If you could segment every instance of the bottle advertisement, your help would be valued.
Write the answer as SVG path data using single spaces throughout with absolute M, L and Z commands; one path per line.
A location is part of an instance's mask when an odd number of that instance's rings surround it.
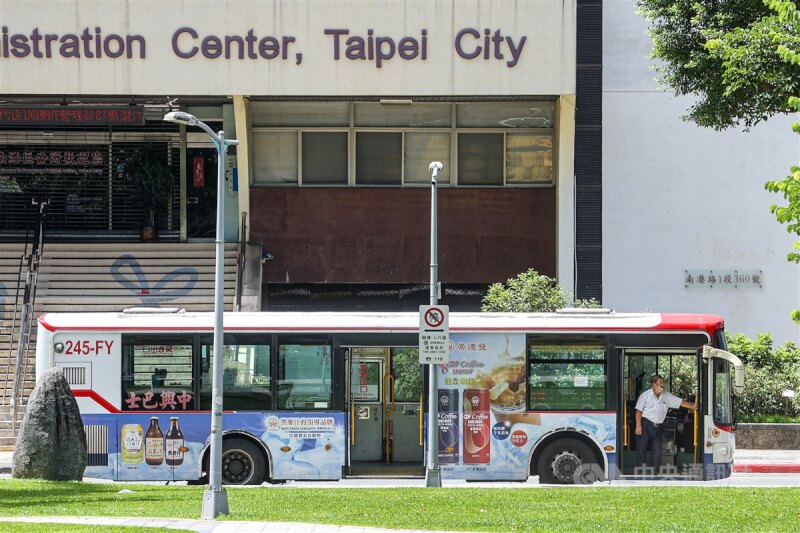
M 615 446 L 615 413 L 602 411 L 592 414 L 546 409 L 529 410 L 526 364 L 526 338 L 524 334 L 465 334 L 451 333 L 449 363 L 439 365 L 438 379 L 439 399 L 439 440 L 438 455 L 443 478 L 475 480 L 524 480 L 528 478 L 531 454 L 545 436 L 564 429 L 591 432 L 599 437 L 598 446 Z M 614 454 L 609 454 L 609 461 L 614 462 Z M 575 383 L 583 382 L 576 378 Z
M 109 452 L 100 454 L 102 464 L 87 466 L 86 477 L 132 481 L 157 481 L 198 479 L 199 459 L 210 444 L 210 415 L 206 413 L 159 412 L 149 413 L 91 414 L 81 415 L 88 428 L 108 428 L 108 442 L 98 442 L 93 446 Z M 274 479 L 341 479 L 345 453 L 345 422 L 343 413 L 252 412 L 248 413 L 226 413 L 223 417 L 223 431 L 233 430 L 250 435 L 270 451 Z

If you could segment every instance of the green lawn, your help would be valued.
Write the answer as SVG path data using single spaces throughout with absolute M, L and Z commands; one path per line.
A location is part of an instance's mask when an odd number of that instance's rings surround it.
M 227 489 L 232 519 L 239 520 L 308 522 L 403 528 L 485 531 L 788 531 L 800 529 L 800 488 L 660 487 L 535 488 L 464 488 L 320 489 L 263 487 L 259 489 Z M 34 481 L 0 480 L 0 515 L 95 515 L 99 516 L 199 518 L 203 487 L 39 482 Z M 117 494 L 122 487 L 132 490 L 133 494 Z

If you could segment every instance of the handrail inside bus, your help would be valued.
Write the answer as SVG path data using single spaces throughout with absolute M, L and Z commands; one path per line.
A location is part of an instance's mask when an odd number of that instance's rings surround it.
M 741 360 L 733 354 L 724 350 L 712 347 L 708 345 L 704 345 L 702 355 L 704 359 L 718 358 L 730 362 L 734 368 L 734 380 L 733 385 L 735 395 L 740 395 L 744 389 L 744 366 Z

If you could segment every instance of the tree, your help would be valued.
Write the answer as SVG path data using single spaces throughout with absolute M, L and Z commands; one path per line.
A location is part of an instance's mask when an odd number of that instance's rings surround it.
M 750 127 L 776 114 L 790 112 L 789 98 L 800 94 L 800 63 L 786 59 L 786 51 L 797 49 L 800 27 L 792 1 L 779 0 L 636 0 L 639 11 L 650 23 L 650 33 L 654 45 L 651 57 L 657 60 L 655 68 L 659 73 L 659 81 L 679 95 L 694 96 L 696 100 L 685 118 L 705 127 L 711 127 L 719 130 L 734 126 Z
M 661 73 L 660 81 L 680 95 L 690 95 L 698 98 L 685 118 L 703 126 L 719 129 L 742 125 L 747 128 L 776 114 L 800 110 L 800 27 L 800 14 L 795 3 L 790 0 L 637 0 L 638 9 L 651 23 L 650 33 L 654 43 L 652 57 L 660 61 L 655 68 Z M 800 166 L 792 166 L 790 175 L 783 180 L 766 182 L 765 189 L 782 195 L 787 202 L 785 206 L 772 205 L 771 210 L 779 222 L 787 225 L 787 231 L 800 235 Z M 800 263 L 800 252 L 788 253 L 788 261 Z M 791 315 L 795 322 L 800 323 L 800 311 L 794 310 Z M 800 124 L 793 124 L 793 130 L 800 134 Z M 794 243 L 794 250 L 800 250 L 800 240 Z
M 487 312 L 552 312 L 561 308 L 568 307 L 571 297 L 564 289 L 557 284 L 555 279 L 539 274 L 535 269 L 530 269 L 509 280 L 505 283 L 496 283 L 490 286 L 482 301 L 482 311 Z M 599 307 L 599 303 L 594 299 L 588 300 L 576 300 L 571 307 L 595 308 Z

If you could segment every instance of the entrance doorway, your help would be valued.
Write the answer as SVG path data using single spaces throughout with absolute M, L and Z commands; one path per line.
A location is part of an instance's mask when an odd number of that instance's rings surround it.
M 350 409 L 349 462 L 349 476 L 420 476 L 424 475 L 423 464 L 422 414 L 423 378 L 417 347 L 350 347 L 349 351 L 349 393 L 348 404 Z
M 681 398 L 697 403 L 700 397 L 700 359 L 695 351 L 641 352 L 626 350 L 623 356 L 622 375 L 623 391 L 621 421 L 622 454 L 618 454 L 620 472 L 625 476 L 663 474 L 672 477 L 696 477 L 695 466 L 703 462 L 698 438 L 702 433 L 702 418 L 697 416 L 697 412 L 682 408 L 669 410 L 663 427 L 661 467 L 660 471 L 650 473 L 639 468 L 635 429 L 635 405 L 640 395 L 651 387 L 650 377 L 657 374 L 664 378 L 665 390 Z
M 186 189 L 187 207 L 187 234 L 189 239 L 214 239 L 216 232 L 217 160 L 217 151 L 213 148 L 189 148 L 186 153 L 187 169 Z

